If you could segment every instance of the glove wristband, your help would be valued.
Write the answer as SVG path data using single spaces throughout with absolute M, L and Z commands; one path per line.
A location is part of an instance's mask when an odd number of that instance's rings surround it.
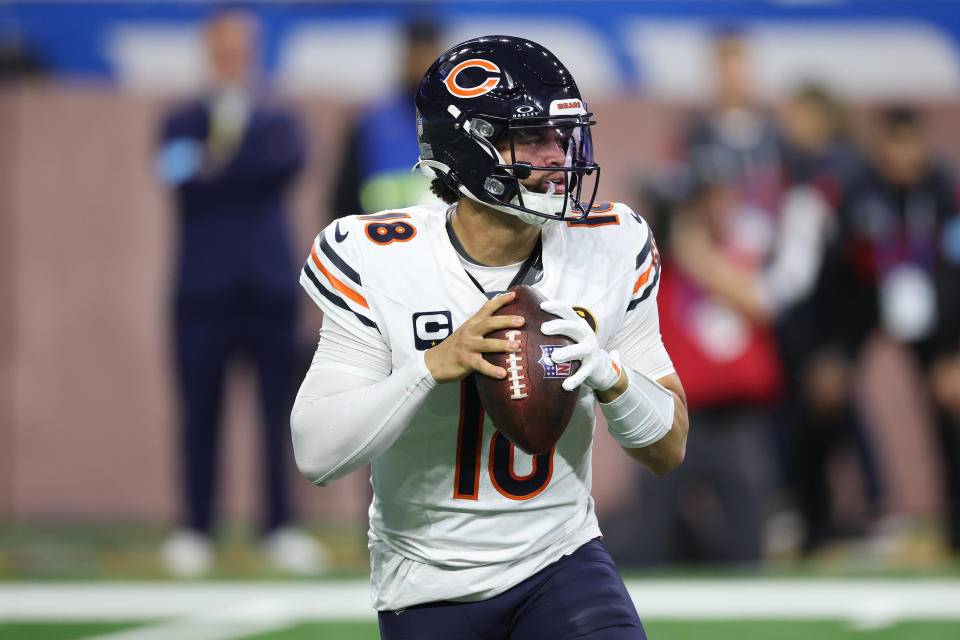
M 592 387 L 595 391 L 604 391 L 609 389 L 615 385 L 619 380 L 623 369 L 619 362 L 619 355 L 615 352 L 610 353 L 603 352 L 606 356 L 605 361 L 599 366 L 606 369 L 607 373 L 599 376 L 596 373 L 590 377 L 598 384 Z

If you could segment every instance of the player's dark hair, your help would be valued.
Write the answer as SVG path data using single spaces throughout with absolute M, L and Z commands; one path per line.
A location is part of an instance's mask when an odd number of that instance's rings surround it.
M 460 198 L 460 194 L 451 188 L 442 180 L 438 178 L 434 178 L 431 182 L 430 187 L 431 192 L 442 201 L 448 204 L 454 204 L 458 202 Z

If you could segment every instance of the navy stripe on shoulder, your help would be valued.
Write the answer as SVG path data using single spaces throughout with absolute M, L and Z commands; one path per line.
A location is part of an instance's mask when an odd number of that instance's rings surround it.
M 636 269 L 639 270 L 646 259 L 651 249 L 653 239 L 652 236 L 652 231 L 648 226 L 648 235 L 645 243 L 643 248 L 637 257 L 636 262 Z
M 656 286 L 659 279 L 660 272 L 658 267 L 657 268 L 653 279 L 649 286 L 644 291 L 640 297 L 631 301 L 628 306 L 627 311 L 631 311 L 648 298 Z
M 358 285 L 362 285 L 359 273 L 347 264 L 332 248 L 326 240 L 325 234 L 320 234 L 320 248 L 324 255 L 329 258 L 344 275 Z
M 402 212 L 388 212 L 388 213 L 369 215 L 358 216 L 358 220 L 374 220 L 378 221 L 396 219 L 405 219 L 410 218 L 410 215 Z
M 619 225 L 619 215 L 591 215 L 583 219 L 567 221 L 567 227 L 594 227 L 610 225 Z
M 309 264 L 305 264 L 302 271 L 312 283 L 321 295 L 325 297 L 336 306 L 351 312 L 356 316 L 361 323 L 378 331 L 379 329 L 375 322 L 350 308 L 342 298 L 325 288 L 320 282 L 309 267 Z

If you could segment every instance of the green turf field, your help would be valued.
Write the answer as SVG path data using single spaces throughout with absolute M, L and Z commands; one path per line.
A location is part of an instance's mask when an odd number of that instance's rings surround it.
M 683 622 L 654 620 L 645 623 L 649 640 L 782 640 L 955 640 L 960 637 L 960 622 L 903 622 L 880 630 L 858 630 L 841 621 L 709 621 Z M 16 624 L 0 624 L 0 638 L 7 640 L 76 640 L 100 636 L 130 628 L 130 624 L 56 623 L 20 623 Z M 371 623 L 331 623 L 302 624 L 268 633 L 242 636 L 246 640 L 366 640 L 378 638 L 376 625 Z
M 0 583 L 0 637 L 4 640 L 229 640 L 236 637 L 258 640 L 356 640 L 378 637 L 375 613 L 370 609 L 368 586 L 365 580 L 347 579 L 312 582 L 214 581 L 183 583 L 132 582 Z M 960 581 L 939 579 L 685 579 L 630 580 L 626 583 L 651 639 L 668 640 L 957 640 L 960 636 Z
M 27 623 L 0 623 L 0 638 L 7 640 L 75 640 L 97 636 L 139 625 L 98 623 Z
M 35 525 L 0 527 L 0 640 L 227 640 L 231 638 L 353 640 L 379 637 L 370 601 L 363 531 L 323 530 L 320 535 L 334 554 L 335 570 L 313 578 L 291 578 L 267 568 L 251 534 L 242 528 L 224 530 L 218 550 L 218 566 L 208 580 L 178 582 L 163 575 L 155 551 L 168 531 L 163 527 L 118 524 L 85 526 Z M 895 556 L 865 555 L 858 546 L 837 546 L 806 562 L 774 560 L 759 568 L 682 567 L 657 571 L 624 571 L 625 580 L 652 640 L 960 640 L 960 563 L 942 552 L 935 529 L 925 529 L 910 537 Z

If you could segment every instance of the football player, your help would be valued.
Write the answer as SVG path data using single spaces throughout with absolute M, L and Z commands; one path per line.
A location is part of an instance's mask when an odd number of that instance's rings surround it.
M 645 638 L 636 610 L 602 542 L 591 495 L 591 448 L 598 400 L 611 434 L 629 455 L 659 475 L 670 471 L 683 460 L 688 426 L 683 389 L 660 339 L 656 300 L 660 258 L 646 222 L 623 204 L 594 201 L 599 167 L 593 160 L 590 114 L 568 69 L 546 48 L 522 38 L 489 35 L 448 49 L 426 72 L 416 96 L 421 169 L 433 179 L 433 189 L 448 205 L 418 206 L 340 219 L 317 236 L 300 281 L 324 313 L 318 349 L 292 411 L 292 432 L 298 467 L 314 484 L 325 485 L 371 462 L 374 497 L 369 511 L 372 596 L 383 638 L 580 638 Z M 524 325 L 523 317 L 492 314 L 515 296 L 504 292 L 517 283 L 530 285 L 550 299 L 541 308 L 559 317 L 540 326 L 545 335 L 567 334 L 576 344 L 552 352 L 554 362 L 579 361 L 579 369 L 562 384 L 581 395 L 574 415 L 554 450 L 532 457 L 513 447 L 484 416 L 471 376 L 506 377 L 506 371 L 483 360 L 482 353 L 517 351 L 517 342 L 484 338 L 494 330 Z

